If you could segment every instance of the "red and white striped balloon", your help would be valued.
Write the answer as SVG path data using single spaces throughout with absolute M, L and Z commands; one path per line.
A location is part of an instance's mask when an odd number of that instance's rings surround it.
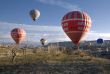
M 87 13 L 79 11 L 73 11 L 71 12 L 70 12 L 65 15 L 64 16 L 61 23 L 62 25 L 62 27 L 64 31 L 67 35 L 72 41 L 74 44 L 78 45 L 89 31 L 91 26 L 91 19 Z
M 16 43 L 17 44 L 18 44 L 24 40 L 26 35 L 26 31 L 25 33 L 24 29 L 20 28 L 14 28 L 11 32 L 11 36 Z

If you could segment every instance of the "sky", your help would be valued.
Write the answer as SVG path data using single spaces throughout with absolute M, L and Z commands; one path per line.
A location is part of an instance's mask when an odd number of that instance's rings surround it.
M 11 37 L 10 35 L 10 31 L 14 28 L 17 27 L 21 27 L 25 29 L 27 34 L 26 40 L 24 41 L 28 41 L 39 42 L 39 40 L 41 37 L 45 37 L 48 41 L 49 42 L 67 41 L 71 41 L 70 40 L 63 31 L 61 25 L 61 20 L 64 15 L 70 11 L 75 11 L 77 10 L 86 12 L 90 15 L 92 22 L 92 26 L 90 31 L 86 39 L 87 40 L 95 40 L 98 38 L 102 38 L 107 40 L 110 39 L 110 29 L 109 31 L 110 23 L 110 18 L 109 20 L 110 14 L 109 16 L 110 11 L 109 6 L 110 8 L 110 0 L 0 0 L 0 41 L 10 41 L 14 42 Z M 37 9 L 39 10 L 41 15 L 40 16 L 38 20 L 34 22 L 31 18 L 29 14 L 29 11 L 33 9 Z

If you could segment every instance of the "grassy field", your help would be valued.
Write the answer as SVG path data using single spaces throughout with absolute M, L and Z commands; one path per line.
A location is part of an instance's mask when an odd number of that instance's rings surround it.
M 20 48 L 16 50 L 16 55 L 14 61 L 12 61 L 12 52 L 11 54 L 12 49 L 16 49 L 12 47 L 5 47 L 1 46 L 0 49 L 0 74 L 110 74 L 110 60 L 108 59 L 101 58 L 95 57 L 88 53 L 83 51 L 70 51 L 70 52 L 65 50 L 59 51 L 57 47 L 48 47 L 48 49 L 44 50 L 46 49 L 42 47 L 40 48 L 35 48 L 31 49 L 27 48 L 26 49 L 26 52 L 23 53 L 23 50 L 25 50 L 25 49 L 21 49 Z

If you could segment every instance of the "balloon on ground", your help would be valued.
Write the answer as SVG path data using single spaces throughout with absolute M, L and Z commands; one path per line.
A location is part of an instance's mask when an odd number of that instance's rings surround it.
M 91 27 L 91 22 L 92 24 L 91 19 L 87 13 L 79 11 L 72 11 L 70 12 L 65 15 L 64 16 L 62 19 L 61 24 L 64 31 L 67 35 L 72 41 L 75 45 L 77 45 L 84 39 L 86 35 L 89 31 Z
M 102 44 L 104 42 L 102 38 L 98 38 L 100 39 L 97 39 L 97 43 L 100 44 Z

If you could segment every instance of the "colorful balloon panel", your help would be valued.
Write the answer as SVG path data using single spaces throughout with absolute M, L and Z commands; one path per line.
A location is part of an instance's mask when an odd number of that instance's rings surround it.
M 81 41 L 89 31 L 91 26 L 91 19 L 87 13 L 79 11 L 74 11 L 67 13 L 63 18 L 61 23 L 62 25 L 62 27 L 64 31 L 67 35 L 72 41 L 73 43 L 77 45 L 77 43 L 78 45 Z
M 14 28 L 11 32 L 11 36 L 16 43 L 17 44 L 18 44 L 24 40 L 26 35 L 26 32 L 21 28 Z

